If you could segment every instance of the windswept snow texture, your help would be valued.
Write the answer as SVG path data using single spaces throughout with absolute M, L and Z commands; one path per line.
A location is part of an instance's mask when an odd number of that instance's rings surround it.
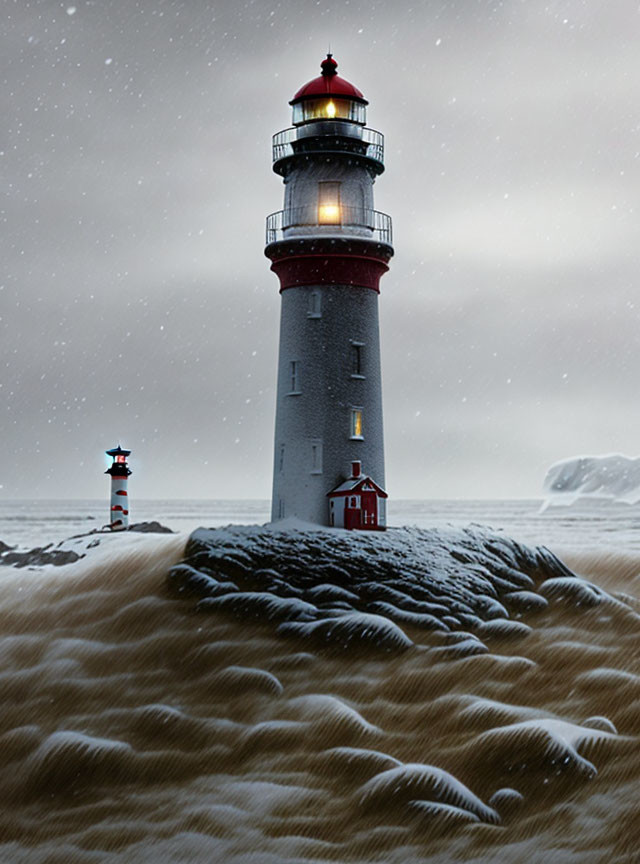
M 634 458 L 618 454 L 575 457 L 560 461 L 550 467 L 544 480 L 545 506 L 560 504 L 569 505 L 581 497 L 602 498 L 628 504 L 640 502 L 640 457 Z
M 638 582 L 626 574 L 640 572 L 640 559 L 626 559 L 622 576 L 601 557 L 586 561 L 590 572 L 603 576 L 612 594 L 574 574 L 545 548 L 529 549 L 488 530 L 391 530 L 383 534 L 251 526 L 196 531 L 192 536 L 128 534 L 110 536 L 69 566 L 33 568 L 3 567 L 0 579 L 0 861 L 15 864 L 248 864 L 459 862 L 479 864 L 592 864 L 633 861 L 640 843 L 636 793 L 640 779 L 640 680 L 636 655 L 640 630 Z

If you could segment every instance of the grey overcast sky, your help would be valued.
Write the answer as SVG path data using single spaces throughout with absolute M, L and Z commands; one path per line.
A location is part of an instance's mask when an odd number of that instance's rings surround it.
M 203 0 L 2 0 L 0 173 L 3 193 L 0 298 L 1 497 L 99 497 L 106 494 L 103 450 L 120 442 L 133 449 L 131 492 L 136 497 L 267 498 L 270 494 L 279 308 L 278 282 L 263 254 L 265 215 L 282 207 L 283 186 L 270 164 L 270 136 L 291 124 L 289 98 L 317 73 L 329 42 L 343 74 L 370 99 L 368 125 L 385 133 L 387 170 L 376 184 L 376 207 L 393 216 L 396 256 L 383 282 L 380 301 L 388 488 L 392 497 L 537 497 L 549 463 L 578 453 L 637 453 L 640 436 L 639 363 L 640 7 L 638 0 L 396 0 L 282 0 L 246 2 Z

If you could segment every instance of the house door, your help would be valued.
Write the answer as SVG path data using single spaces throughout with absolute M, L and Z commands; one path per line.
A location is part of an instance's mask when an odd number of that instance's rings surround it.
M 345 522 L 344 524 L 345 528 L 351 530 L 361 528 L 361 512 L 360 508 L 347 506 L 345 509 Z
M 377 527 L 377 493 L 374 491 L 364 491 L 361 493 L 362 511 L 362 521 L 363 527 L 369 527 L 367 528 Z

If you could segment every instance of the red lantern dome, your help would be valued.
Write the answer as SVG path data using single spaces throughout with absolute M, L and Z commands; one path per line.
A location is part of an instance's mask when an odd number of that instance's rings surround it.
M 307 83 L 299 89 L 289 104 L 293 105 L 302 100 L 332 95 L 357 101 L 364 104 L 368 104 L 361 91 L 345 79 L 339 76 L 336 70 L 338 65 L 330 52 L 321 64 L 322 74 Z
M 299 89 L 290 103 L 293 107 L 293 125 L 299 126 L 310 121 L 323 120 L 346 121 L 364 126 L 366 122 L 366 107 L 368 103 L 360 90 L 337 74 L 337 63 L 329 53 L 321 64 L 322 74 Z

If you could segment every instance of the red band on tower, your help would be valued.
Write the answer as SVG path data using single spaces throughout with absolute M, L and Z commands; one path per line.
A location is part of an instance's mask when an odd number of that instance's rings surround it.
M 325 284 L 359 286 L 379 292 L 379 282 L 382 275 L 389 269 L 387 263 L 379 258 L 360 255 L 308 254 L 277 259 L 273 260 L 271 270 L 276 273 L 280 281 L 280 291 L 293 287 Z

